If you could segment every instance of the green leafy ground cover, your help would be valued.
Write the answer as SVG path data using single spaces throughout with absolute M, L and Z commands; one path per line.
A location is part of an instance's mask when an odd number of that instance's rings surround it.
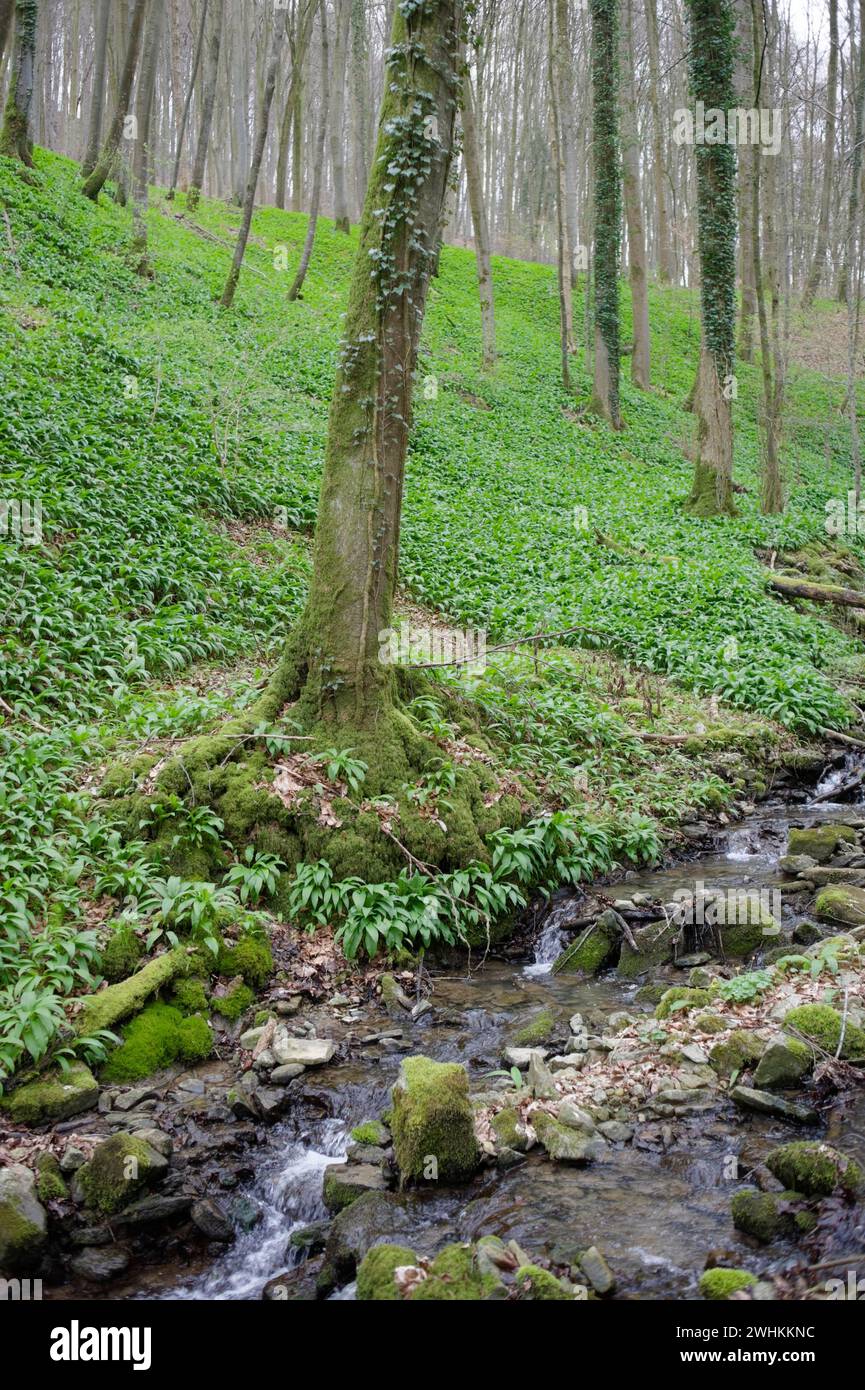
M 104 197 L 97 208 L 80 196 L 72 164 L 39 151 L 33 182 L 0 160 L 0 194 L 8 212 L 12 245 L 0 263 L 0 496 L 42 505 L 42 544 L 0 537 L 0 913 L 0 1072 L 44 1052 L 58 1031 L 58 1000 L 98 978 L 101 915 L 92 903 L 141 896 L 159 867 L 121 839 L 105 805 L 92 815 L 93 770 L 113 755 L 165 751 L 251 701 L 303 601 L 327 415 L 343 304 L 355 245 L 322 221 L 303 300 L 289 305 L 285 296 L 305 232 L 305 217 L 266 209 L 257 212 L 241 287 L 231 315 L 217 309 L 239 211 L 207 200 L 188 223 L 182 197 L 169 206 L 156 195 L 149 219 L 154 279 L 139 279 L 128 262 L 129 214 Z M 744 744 L 766 742 L 769 719 L 805 732 L 849 722 L 853 711 L 838 681 L 859 668 L 859 644 L 814 610 L 797 611 L 769 596 L 757 552 L 824 544 L 824 501 L 848 492 L 849 449 L 839 411 L 844 388 L 809 371 L 796 374 L 789 396 L 797 424 L 784 455 L 794 495 L 783 519 L 758 516 L 755 369 L 741 368 L 735 470 L 744 487 L 738 520 L 694 523 L 680 511 L 692 470 L 680 447 L 691 426 L 680 406 L 692 380 L 700 336 L 693 295 L 654 290 L 651 302 L 657 390 L 646 397 L 622 383 L 626 431 L 616 436 L 582 412 L 591 384 L 577 363 L 577 398 L 565 399 L 558 383 L 556 279 L 550 267 L 495 261 L 500 362 L 493 377 L 481 374 L 473 255 L 445 247 L 428 314 L 404 512 L 401 580 L 415 601 L 504 641 L 538 630 L 581 629 L 539 661 L 525 648 L 496 662 L 483 679 L 447 677 L 447 698 L 415 710 L 420 723 L 441 739 L 455 698 L 481 710 L 500 763 L 524 775 L 548 803 L 620 818 L 607 850 L 651 848 L 645 815 L 669 821 L 730 794 L 700 749 L 658 751 L 639 731 L 693 729 L 709 718 L 703 696 L 715 691 L 729 703 L 723 729 Z M 209 926 L 215 895 L 195 882 L 181 887 L 186 925 Z M 828 418 L 833 453 L 826 460 L 822 424 Z M 149 897 L 165 900 L 165 877 Z

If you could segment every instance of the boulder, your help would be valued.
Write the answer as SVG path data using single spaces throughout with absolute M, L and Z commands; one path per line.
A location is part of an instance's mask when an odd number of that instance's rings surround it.
M 332 1040 L 319 1038 L 304 1038 L 292 1037 L 285 1025 L 279 1025 L 276 1030 L 270 1044 L 270 1048 L 279 1066 L 298 1065 L 305 1067 L 314 1067 L 324 1065 L 331 1061 L 336 1051 L 336 1044 Z
M 615 1277 L 606 1259 L 596 1246 L 592 1246 L 580 1255 L 578 1263 L 582 1274 L 597 1294 L 602 1295 L 614 1292 L 616 1285 Z
M 380 1169 L 366 1164 L 339 1164 L 328 1166 L 325 1171 L 323 1187 L 323 1201 L 328 1210 L 335 1213 L 349 1206 L 366 1192 L 383 1192 L 387 1185 Z
M 465 1068 L 457 1063 L 437 1063 L 421 1055 L 404 1059 L 392 1093 L 392 1114 L 391 1125 L 396 1163 L 403 1181 L 437 1180 L 444 1183 L 464 1181 L 472 1175 L 478 1166 L 479 1154 Z
M 47 1215 L 37 1196 L 35 1176 L 29 1168 L 19 1163 L 0 1169 L 0 1272 L 14 1273 L 27 1271 L 37 1267 L 45 1249 L 47 1237 Z
M 780 1036 L 768 1042 L 761 1057 L 754 1076 L 755 1086 L 764 1089 L 798 1088 L 813 1067 L 813 1054 L 809 1047 L 797 1039 Z
M 78 1276 L 89 1282 L 97 1284 L 109 1283 L 121 1276 L 129 1266 L 129 1254 L 120 1246 L 108 1246 L 106 1247 L 87 1247 L 71 1260 L 71 1269 Z
M 759 1061 L 763 1047 L 761 1040 L 751 1033 L 744 1030 L 734 1030 L 727 1039 L 714 1045 L 709 1053 L 709 1064 L 720 1077 L 727 1077 L 739 1072 Z
M 205 1198 L 194 1203 L 191 1210 L 191 1219 L 198 1230 L 208 1239 L 225 1243 L 231 1242 L 235 1236 L 234 1226 L 229 1216 L 217 1199 Z
M 850 1196 L 855 1196 L 862 1186 L 863 1174 L 857 1163 L 838 1150 L 825 1143 L 800 1141 L 774 1148 L 766 1157 L 766 1165 L 770 1171 L 786 1188 L 805 1195 L 819 1197 L 828 1196 L 838 1189 Z
M 121 1132 L 97 1146 L 90 1160 L 78 1170 L 75 1181 L 88 1206 L 98 1211 L 109 1214 L 119 1211 L 135 1199 L 143 1189 L 164 1177 L 168 1167 L 168 1160 L 140 1138 Z
M 518 1153 L 525 1152 L 528 1147 L 528 1140 L 525 1129 L 520 1122 L 519 1113 L 515 1107 L 507 1107 L 494 1115 L 491 1120 L 491 1126 L 495 1135 L 497 1144 L 501 1148 L 505 1148 Z
M 633 979 L 659 967 L 672 959 L 673 946 L 679 934 L 679 926 L 673 922 L 659 921 L 634 930 L 632 934 L 637 947 L 636 952 L 625 937 L 622 941 L 617 973 L 622 978 Z
M 607 1147 L 603 1140 L 567 1125 L 543 1111 L 537 1111 L 531 1115 L 531 1123 L 539 1141 L 551 1159 L 564 1164 L 584 1166 L 603 1156 Z
M 552 972 L 598 974 L 606 965 L 611 964 L 618 952 L 623 936 L 624 922 L 614 909 L 606 909 L 591 926 L 583 930 L 556 959 L 552 967 Z
M 362 1193 L 348 1206 L 340 1210 L 331 1224 L 327 1237 L 325 1251 L 325 1263 L 335 1281 L 341 1283 L 351 1280 L 365 1254 L 381 1240 L 398 1240 L 415 1234 L 418 1223 L 399 1195 L 369 1190 Z
M 748 1188 L 735 1193 L 731 1203 L 731 1213 L 734 1226 L 763 1244 L 767 1244 L 783 1236 L 794 1236 L 807 1233 L 813 1226 L 815 1219 L 814 1214 L 803 1207 L 801 1195 L 794 1192 L 770 1193 Z
M 865 925 L 865 888 L 848 885 L 837 884 L 825 887 L 817 894 L 814 909 L 817 917 L 824 921 L 833 922 L 840 922 L 853 926 Z
M 552 1072 L 546 1064 L 540 1051 L 532 1051 L 527 1074 L 527 1085 L 534 1099 L 553 1099 L 557 1097 L 557 1092 Z
M 538 1012 L 520 1028 L 514 1033 L 512 1041 L 515 1048 L 534 1048 L 550 1039 L 557 1029 L 557 1018 L 551 1009 L 545 1008 Z
M 850 827 L 841 825 L 825 825 L 823 826 L 789 830 L 787 855 L 802 855 L 807 856 L 819 865 L 827 863 L 841 846 L 856 843 L 856 831 Z
M 809 1125 L 819 1124 L 819 1117 L 816 1111 L 810 1108 L 782 1098 L 769 1092 L 743 1086 L 734 1086 L 730 1092 L 730 1097 L 740 1108 L 755 1111 L 789 1121 Z
M 99 1100 L 99 1085 L 87 1066 L 82 1063 L 73 1063 L 66 1072 L 52 1071 L 37 1079 L 25 1083 L 0 1100 L 0 1111 L 14 1122 L 30 1125 L 38 1125 L 61 1121 L 94 1108 Z
M 845 1060 L 856 1061 L 865 1059 L 865 1031 L 852 1023 L 849 1018 L 845 1021 L 841 1013 L 827 1004 L 810 1004 L 796 1007 L 785 1014 L 784 1025 L 814 1042 L 822 1051 L 833 1056 L 837 1053 Z

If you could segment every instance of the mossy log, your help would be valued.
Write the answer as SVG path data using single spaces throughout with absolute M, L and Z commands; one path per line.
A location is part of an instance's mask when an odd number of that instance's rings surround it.
M 150 996 L 186 970 L 190 953 L 182 946 L 157 957 L 127 979 L 100 992 L 86 997 L 74 1020 L 75 1031 L 82 1036 L 88 1036 L 102 1029 L 107 1029 L 141 1009 Z
M 769 576 L 769 587 L 786 597 L 799 598 L 815 602 L 836 604 L 865 610 L 865 592 L 837 585 L 821 584 L 772 572 Z

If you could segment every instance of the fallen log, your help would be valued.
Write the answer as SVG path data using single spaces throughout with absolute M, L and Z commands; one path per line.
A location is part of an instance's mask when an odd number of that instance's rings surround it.
M 769 587 L 779 593 L 787 597 L 799 598 L 814 602 L 831 603 L 856 608 L 865 609 L 865 592 L 859 591 L 836 585 L 820 584 L 807 580 L 783 575 L 773 571 L 768 574 Z

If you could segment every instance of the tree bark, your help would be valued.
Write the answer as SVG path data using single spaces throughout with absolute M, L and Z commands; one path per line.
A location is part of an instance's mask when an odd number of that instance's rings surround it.
M 760 334 L 764 422 L 763 437 L 764 455 L 761 488 L 761 509 L 764 514 L 781 514 L 784 509 L 784 493 L 780 462 L 781 412 L 784 382 L 778 339 L 777 250 L 774 240 L 774 219 L 767 208 L 765 221 L 772 234 L 767 237 L 768 244 L 765 265 L 761 240 L 761 194 L 763 186 L 760 157 L 754 159 L 750 191 L 752 203 L 750 223 L 755 290 Z M 773 94 L 766 72 L 767 39 L 763 15 L 763 0 L 751 0 L 752 14 L 754 108 L 760 110 L 764 103 L 770 108 Z M 764 275 L 769 277 L 772 288 L 772 320 L 770 325 L 766 302 Z
M 837 114 L 838 60 L 839 49 L 838 34 L 838 0 L 829 0 L 830 46 L 828 66 L 823 175 L 817 240 L 813 259 L 803 295 L 803 307 L 807 308 L 812 305 L 824 275 L 828 244 L 830 211 L 833 188 Z
M 319 129 L 317 134 L 315 163 L 313 181 L 312 200 L 304 245 L 298 270 L 289 291 L 288 298 L 292 302 L 299 297 L 309 266 L 314 244 L 320 205 L 324 168 L 324 158 L 330 99 L 329 50 L 325 1 L 321 0 L 319 11 L 321 34 L 322 85 Z
M 741 295 L 738 334 L 738 357 L 747 362 L 753 361 L 754 322 L 757 311 L 753 249 L 754 245 L 752 224 L 753 206 L 753 179 L 759 176 L 759 160 L 763 155 L 752 146 L 745 144 L 739 148 L 739 255 Z M 736 93 L 744 107 L 749 106 L 753 92 L 753 56 L 755 44 L 750 0 L 736 0 Z
M 593 408 L 616 429 L 622 428 L 619 399 L 620 347 L 618 270 L 621 229 L 621 192 L 619 130 L 619 63 L 618 48 L 619 36 L 617 0 L 591 0 L 592 38 L 593 154 L 595 201 L 594 257 L 595 299 L 595 338 Z
M 96 23 L 94 41 L 95 46 L 88 136 L 85 154 L 81 170 L 82 176 L 86 178 L 93 171 L 98 157 L 105 102 L 108 35 L 110 12 L 110 0 L 95 0 L 96 8 Z
M 623 186 L 628 238 L 629 272 L 632 305 L 633 345 L 631 360 L 631 380 L 641 389 L 648 390 L 650 386 L 650 344 L 646 247 L 640 181 L 635 79 L 635 59 L 633 41 L 633 0 L 624 0 L 625 38 L 623 56 Z
M 837 295 L 839 302 L 848 303 L 851 260 L 856 237 L 862 187 L 863 145 L 865 141 L 865 0 L 860 0 L 859 10 L 860 18 L 860 32 L 858 80 L 855 95 L 855 119 L 854 142 L 851 160 L 851 181 L 848 201 L 847 228 L 842 265 L 838 280 Z
M 338 722 L 370 733 L 373 753 L 383 758 L 388 728 L 393 729 L 393 669 L 380 656 L 381 636 L 390 626 L 396 584 L 404 471 L 411 419 L 413 380 L 453 148 L 455 112 L 460 90 L 458 59 L 463 0 L 429 0 L 422 6 L 398 6 L 395 10 L 377 146 L 367 193 L 329 422 L 310 590 L 306 610 L 274 680 L 276 692 L 301 693 L 300 712 L 310 722 Z
M 733 430 L 732 412 L 735 318 L 736 246 L 737 230 L 734 148 L 727 144 L 695 144 L 702 331 L 700 363 L 693 403 L 697 421 L 696 454 L 693 487 L 685 507 L 694 517 L 706 517 L 735 513 L 732 491 Z M 693 99 L 704 103 L 706 110 L 730 111 L 734 106 L 733 81 L 733 17 L 731 0 L 687 0 L 691 26 L 689 64 Z
M 351 17 L 351 0 L 335 0 L 335 31 L 333 77 L 333 117 L 331 125 L 331 158 L 334 188 L 334 218 L 336 230 L 347 234 L 350 230 L 346 185 L 344 136 L 346 72 L 349 29 Z
M 147 226 L 148 186 L 150 170 L 150 143 L 156 76 L 166 0 L 149 0 L 148 24 L 143 48 L 136 103 L 136 117 L 137 129 L 133 160 L 131 185 L 133 220 L 133 234 L 132 249 L 137 271 L 141 276 L 149 272 L 147 253 Z
M 15 0 L 0 0 L 0 63 L 5 55 L 7 43 L 12 29 L 12 22 L 15 6 Z
M 495 365 L 496 352 L 495 316 L 491 266 L 489 224 L 484 194 L 473 90 L 470 72 L 466 66 L 463 79 L 462 106 L 463 149 L 474 235 L 482 332 L 482 360 L 485 369 L 490 369 Z
M 169 201 L 173 199 L 177 185 L 185 135 L 191 101 L 202 55 L 208 7 L 208 0 L 203 0 L 201 17 L 192 66 L 185 97 L 177 140 L 177 146 L 171 181 L 167 196 Z
M 649 69 L 649 97 L 652 114 L 653 150 L 653 174 L 657 219 L 657 244 L 658 278 L 662 284 L 671 284 L 675 277 L 675 265 L 671 244 L 667 181 L 668 176 L 664 154 L 663 128 L 660 107 L 660 75 L 657 0 L 645 0 Z
M 33 167 L 30 121 L 35 81 L 35 60 L 38 13 L 37 0 L 17 0 L 15 8 L 15 40 L 11 73 L 0 136 L 0 154 L 18 159 L 28 167 Z
M 135 0 L 124 62 L 115 109 L 107 136 L 95 167 L 83 183 L 82 190 L 85 196 L 95 201 L 111 173 L 124 131 L 141 44 L 147 7 L 147 0 Z
M 197 206 L 203 185 L 207 158 L 212 129 L 224 15 L 225 0 L 214 0 L 205 63 L 202 92 L 201 117 L 190 184 L 187 197 L 187 208 L 193 212 Z
M 275 88 L 278 63 L 283 40 L 286 32 L 287 12 L 275 11 L 274 27 L 263 95 L 257 118 L 252 159 L 244 199 L 243 214 L 232 263 L 220 302 L 222 308 L 227 309 L 231 307 L 240 276 L 243 259 L 249 235 L 254 208 L 257 187 L 268 130 L 270 113 Z

